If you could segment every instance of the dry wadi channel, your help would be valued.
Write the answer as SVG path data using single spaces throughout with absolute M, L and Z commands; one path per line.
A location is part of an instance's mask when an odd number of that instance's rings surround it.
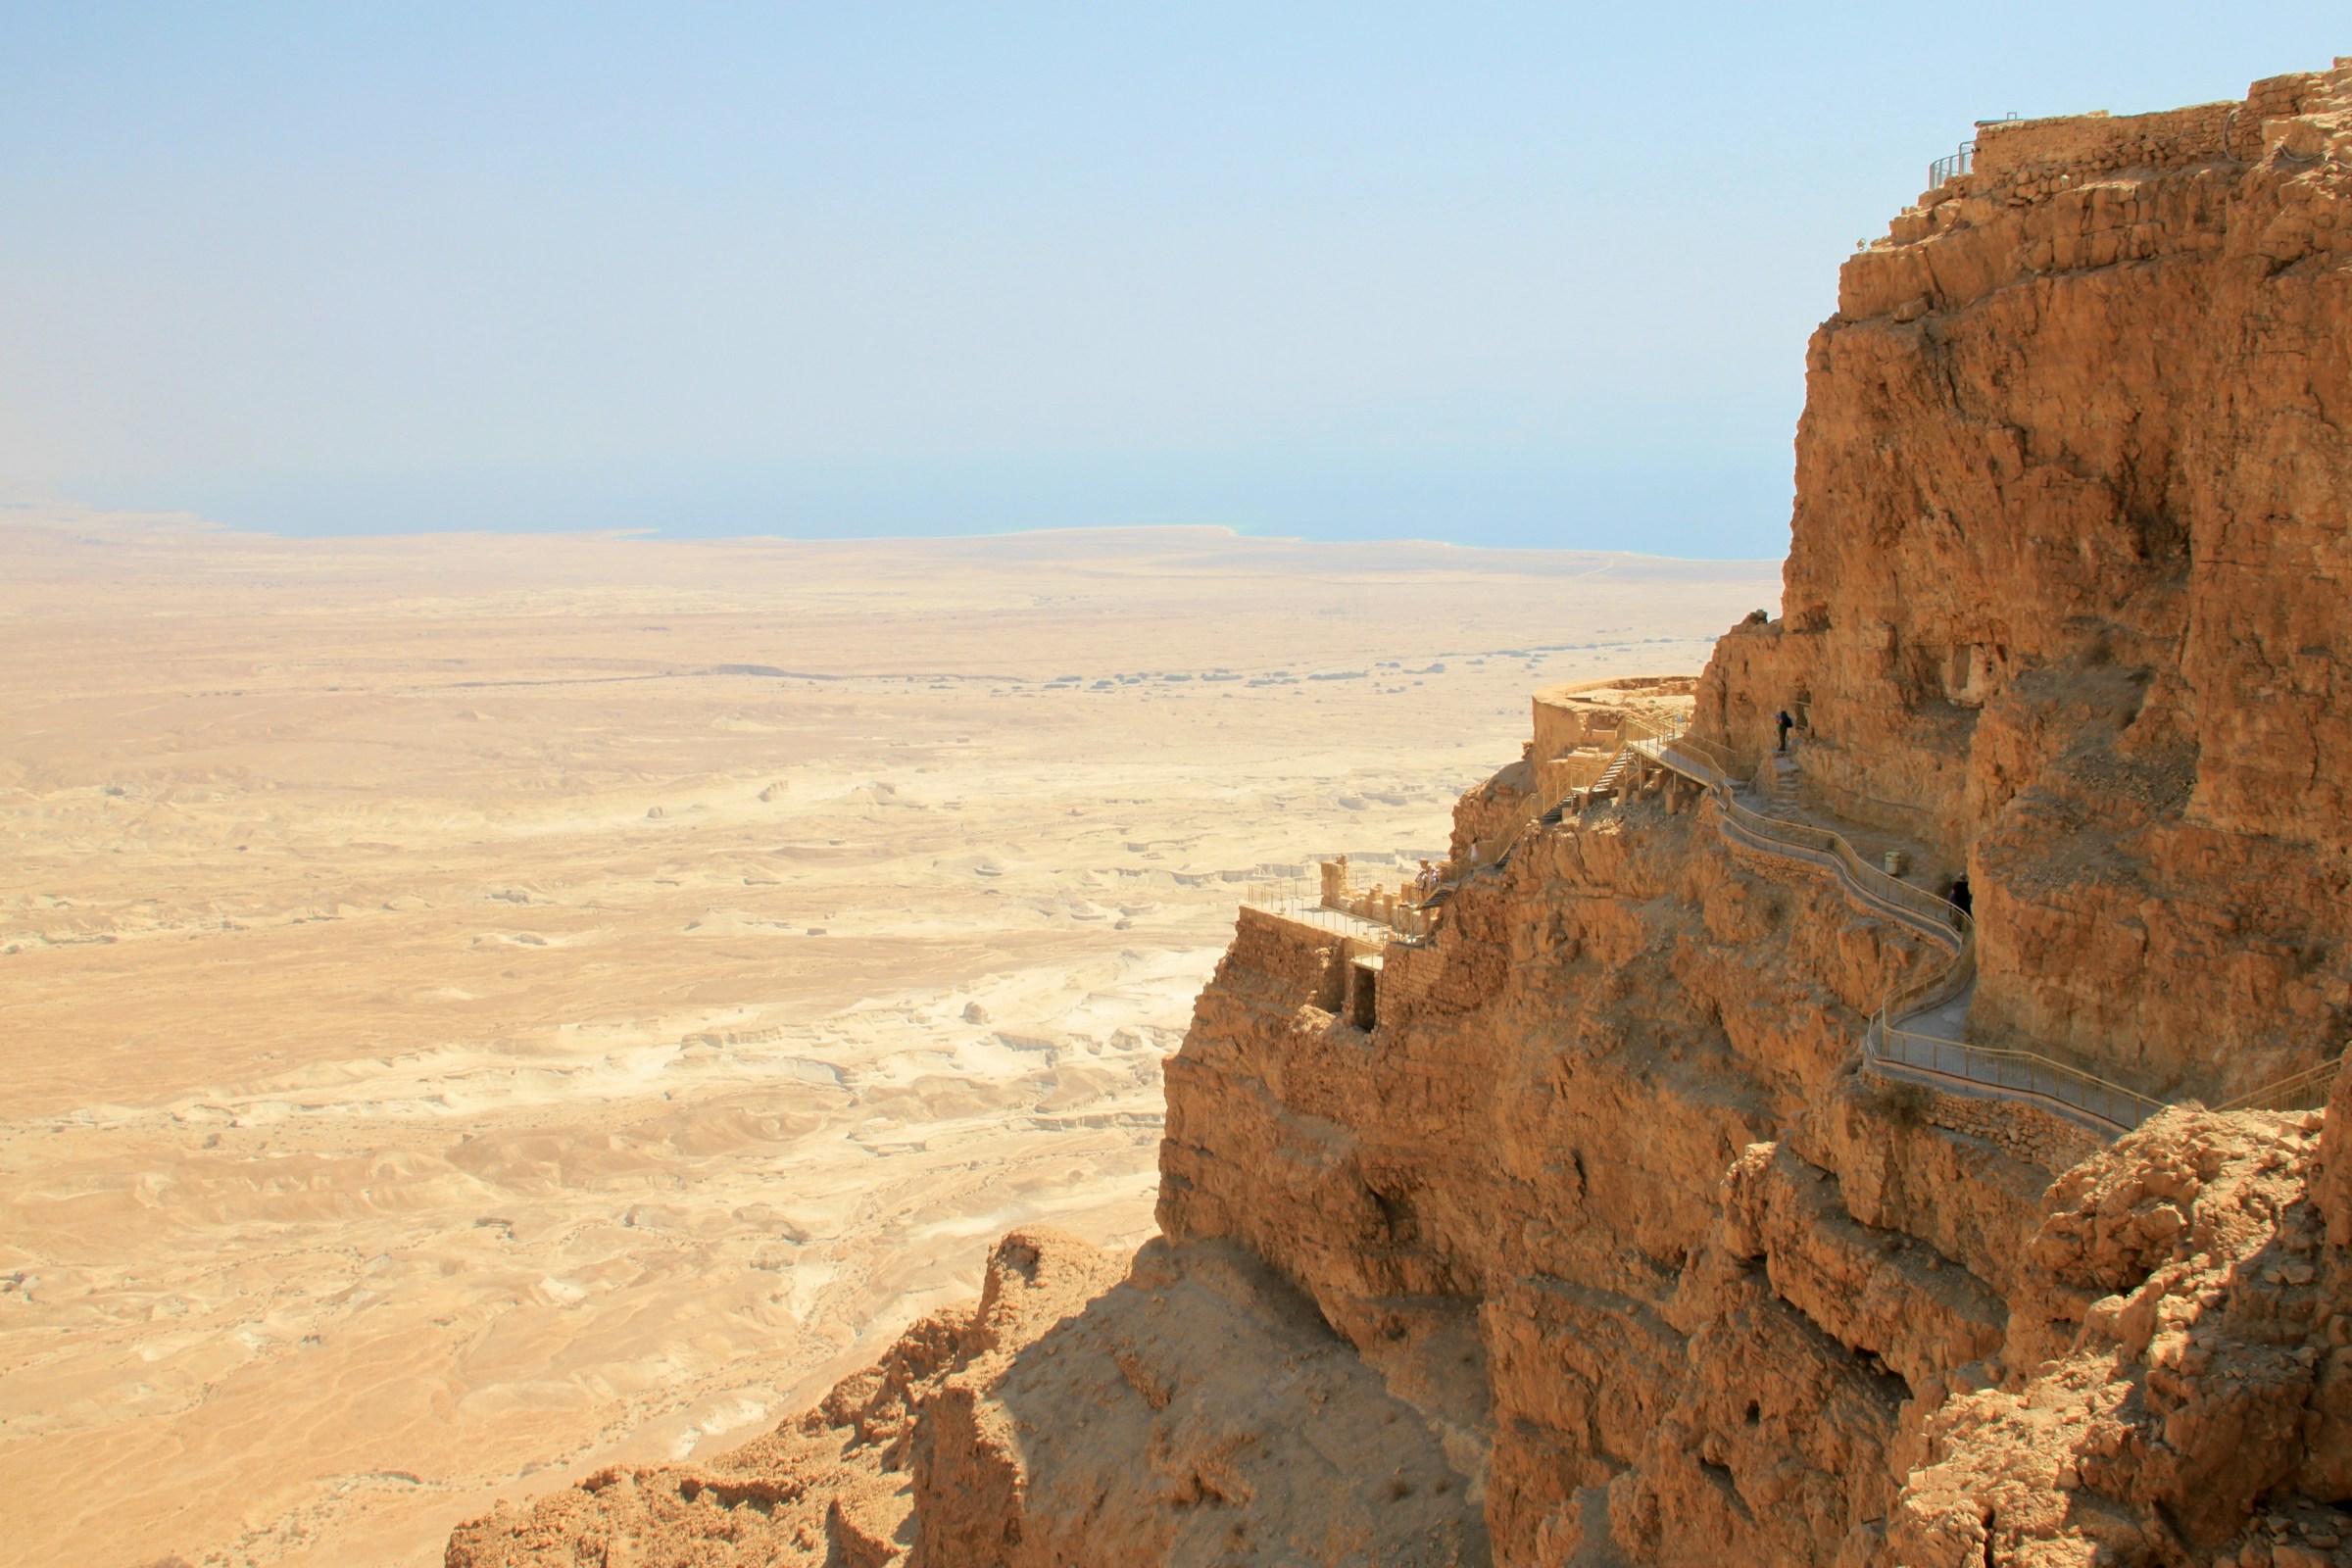
M 974 1291 L 989 1241 L 1031 1219 L 1125 1248 L 1149 1234 L 1164 1059 L 1231 929 L 1241 882 L 1294 874 L 1315 856 L 1436 853 L 1455 795 L 1518 752 L 1532 688 L 1583 676 L 1696 668 L 1725 625 L 1779 599 L 1777 564 L 1245 539 L 1207 528 L 858 544 L 489 536 L 293 542 L 150 518 L 17 508 L 0 522 L 0 1563 L 434 1563 L 452 1522 L 617 1458 L 663 1459 L 730 1446 L 800 1405 L 928 1307 Z

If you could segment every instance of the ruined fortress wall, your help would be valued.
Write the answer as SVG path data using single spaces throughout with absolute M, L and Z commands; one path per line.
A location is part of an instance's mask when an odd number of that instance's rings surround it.
M 1336 1010 L 1342 991 L 1341 970 L 1346 943 L 1341 935 L 1247 906 L 1238 912 L 1235 936 L 1222 965 L 1254 977 L 1277 996 L 1290 997 L 1292 1005 L 1313 1005 Z
M 1615 749 L 1629 711 L 1669 710 L 1685 706 L 1672 700 L 1690 696 L 1695 684 L 1689 675 L 1655 675 L 1601 679 L 1556 685 L 1539 691 L 1531 698 L 1532 741 L 1528 760 L 1540 765 L 1582 748 Z
M 2162 172 L 2231 157 L 2231 129 L 2242 118 L 2259 126 L 2262 112 L 2232 100 L 2156 113 L 2122 117 L 2099 115 L 1984 122 L 1978 126 L 1973 170 L 1963 179 L 1989 189 L 2006 189 L 2030 180 L 2069 174 L 2082 178 L 2129 170 Z
M 1979 123 L 1972 185 L 2004 190 L 2035 180 L 2064 176 L 2082 178 L 2128 171 L 2166 172 L 2211 162 L 2255 162 L 2263 155 L 2268 127 L 2307 113 L 2330 111 L 2335 73 L 2308 72 L 2270 77 L 2252 84 L 2246 97 L 2141 115 L 2115 117 L 2102 114 Z

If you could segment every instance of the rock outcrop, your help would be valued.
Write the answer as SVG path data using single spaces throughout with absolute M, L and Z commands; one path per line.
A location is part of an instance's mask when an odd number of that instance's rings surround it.
M 2352 1085 L 2323 1112 L 2199 1108 L 2339 1051 L 2352 1003 L 2352 714 L 2344 601 L 2352 416 L 2352 69 L 2259 82 L 2247 100 L 2162 115 L 1985 125 L 1975 162 L 1845 265 L 1839 311 L 1814 339 L 1784 616 L 1734 627 L 1696 686 L 1696 735 L 1755 765 L 1794 709 L 1798 766 L 1773 786 L 1978 889 L 1973 1037 L 2067 1057 L 2178 1103 L 2121 1137 L 2030 1098 L 1860 1071 L 1865 1020 L 1889 989 L 1943 968 L 1949 952 L 1821 864 L 1760 851 L 1671 774 L 1519 831 L 1544 773 L 1608 726 L 1557 703 L 1531 753 L 1462 803 L 1455 851 L 1516 831 L 1508 856 L 1454 885 L 1436 933 L 1368 960 L 1348 938 L 1249 908 L 1168 1072 L 1158 1240 L 1124 1268 L 1066 1240 L 1022 1233 L 999 1247 L 979 1307 L 927 1323 L 809 1416 L 717 1464 L 616 1473 L 464 1528 L 449 1550 L 459 1568 L 636 1561 L 1016 1565 L 1337 1564 L 2179 1565 L 2352 1563 Z
M 2257 82 L 2246 100 L 2159 114 L 1989 123 L 1980 128 L 1973 171 L 1945 182 L 1842 267 L 1838 311 L 1812 339 L 1783 620 L 1734 629 L 1701 686 L 1702 730 L 1754 755 L 1783 706 L 1803 705 L 1807 781 L 1849 816 L 1904 831 L 1969 864 L 1984 918 L 1977 1029 L 2062 1047 L 2139 1087 L 2220 1100 L 2311 1063 L 2351 1009 L 2352 690 L 2343 606 L 2352 566 L 2352 73 L 2341 68 Z
M 706 1565 L 805 1564 L 875 1565 L 900 1560 L 914 1539 L 913 1517 L 919 1410 L 957 1399 L 969 1409 L 973 1388 L 984 1388 L 1015 1355 L 1117 1281 L 1124 1269 L 1093 1248 L 1049 1230 L 1010 1233 L 991 1251 L 982 1298 L 969 1308 L 936 1315 L 914 1324 L 881 1361 L 837 1386 L 815 1409 L 709 1464 L 610 1467 L 525 1510 L 506 1506 L 456 1531 L 445 1554 L 450 1568 L 592 1563 L 617 1568 L 669 1563 Z
M 1478 1502 L 1442 1445 L 1376 1373 L 1261 1261 L 1228 1245 L 1176 1250 L 1155 1241 L 1129 1262 L 1049 1230 L 1012 1232 L 992 1250 L 979 1303 L 917 1323 L 880 1363 L 838 1386 L 815 1410 L 710 1464 L 611 1468 L 527 1509 L 507 1507 L 459 1529 L 446 1551 L 449 1568 L 545 1568 L 549 1565 L 860 1568 L 1039 1568 L 1076 1562 L 1207 1562 L 1263 1550 L 1278 1560 L 1411 1562 L 1441 1568 L 1489 1560 Z

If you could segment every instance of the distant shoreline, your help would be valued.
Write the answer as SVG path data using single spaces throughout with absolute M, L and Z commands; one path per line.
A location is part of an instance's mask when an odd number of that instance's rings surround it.
M 103 508 L 80 503 L 44 500 L 0 501 L 0 529 L 17 522 L 63 528 L 164 528 L 293 543 L 450 539 L 547 540 L 704 544 L 842 546 L 849 545 L 962 545 L 1022 540 L 1075 542 L 1085 536 L 1133 543 L 1152 536 L 1212 537 L 1250 545 L 1413 549 L 1458 551 L 1489 558 L 1511 555 L 1598 558 L 1733 565 L 1780 564 L 1786 556 L 1708 555 L 1600 548 L 1581 544 L 1539 545 L 1482 543 L 1421 536 L 1341 535 L 1254 531 L 1221 523 L 1059 524 L 933 532 L 804 533 L 746 530 L 688 531 L 658 526 L 628 527 L 428 526 L 333 530 L 289 529 L 225 521 L 194 512 Z

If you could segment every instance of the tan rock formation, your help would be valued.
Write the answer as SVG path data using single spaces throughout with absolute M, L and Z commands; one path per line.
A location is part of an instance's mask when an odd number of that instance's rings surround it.
M 450 1568 L 494 1568 L 557 1562 L 742 1564 L 877 1564 L 896 1559 L 910 1541 L 915 1408 L 925 1399 L 986 1374 L 1118 1278 L 1121 1269 L 1107 1254 L 1057 1232 L 1014 1231 L 992 1251 L 982 1298 L 967 1308 L 935 1315 L 914 1325 L 880 1362 L 838 1385 L 815 1409 L 709 1464 L 609 1468 L 524 1511 L 508 1507 L 460 1528 L 445 1554 Z
M 2064 1047 L 2147 1090 L 2224 1098 L 2309 1063 L 2342 1038 L 2352 999 L 2345 895 L 2352 869 L 2352 727 L 2344 623 L 2352 382 L 2352 71 L 2339 68 L 2258 82 L 2245 100 L 2160 114 L 1990 123 L 1980 128 L 1974 171 L 1943 183 L 1842 268 L 1838 310 L 1811 342 L 1784 621 L 1735 628 L 1702 682 L 1702 731 L 1756 755 L 1782 706 L 1806 707 L 1806 782 L 1849 816 L 1901 829 L 1969 863 L 1984 916 L 1977 1029 Z
M 1655 770 L 1613 802 L 1528 829 L 1501 863 L 1461 880 L 1433 938 L 1388 944 L 1368 1007 L 1350 937 L 1247 908 L 1167 1077 L 1160 1227 L 1126 1281 L 1026 1344 L 995 1343 L 911 1392 L 912 1564 L 1499 1563 L 1919 1567 L 2352 1563 L 2352 1082 L 2325 1114 L 2166 1110 L 2119 1140 L 2026 1094 L 1890 1077 L 1861 1062 L 1865 1019 L 1889 988 L 1951 963 L 1941 925 L 1898 918 L 1829 864 L 1733 840 L 1719 801 Z M 1814 340 L 1786 620 L 1735 627 L 1697 686 L 1698 733 L 1758 762 L 1783 705 L 1803 710 L 1794 799 L 1934 867 L 1966 864 L 1980 888 L 1978 1038 L 2015 1036 L 2161 1092 L 2219 1096 L 2338 1050 L 2347 1003 L 2345 771 L 2352 736 L 2342 670 L 2352 371 L 2352 70 L 2263 82 L 2243 105 L 1986 127 L 1977 163 L 1847 265 L 1840 311 Z M 1527 756 L 1462 801 L 1454 849 L 1524 816 L 1543 768 L 1592 730 L 1555 701 Z
M 874 1565 L 905 1560 L 912 1568 L 1032 1568 L 1074 1562 L 1345 1559 L 1444 1567 L 1487 1560 L 1477 1500 L 1438 1441 L 1298 1297 L 1255 1259 L 1230 1247 L 1146 1248 L 1131 1266 L 1064 1235 L 1039 1230 L 1011 1233 L 992 1252 L 979 1303 L 918 1323 L 881 1363 L 840 1385 L 814 1411 L 710 1464 L 608 1469 L 527 1510 L 508 1508 L 460 1528 L 448 1546 L 449 1568 L 537 1568 L 551 1564 Z

